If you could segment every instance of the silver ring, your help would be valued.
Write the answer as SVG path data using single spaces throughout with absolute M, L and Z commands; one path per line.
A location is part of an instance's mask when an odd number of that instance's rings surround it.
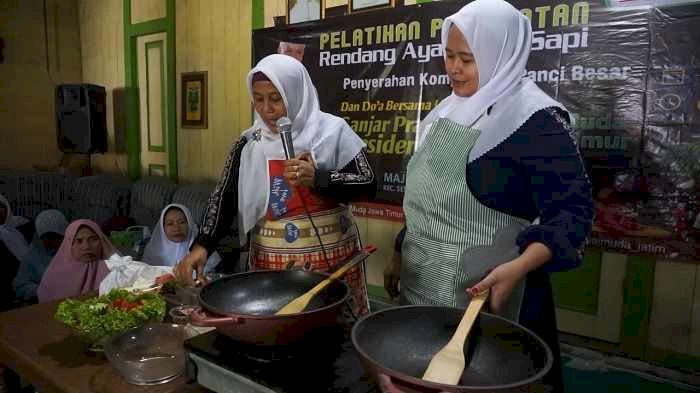
M 295 173 L 295 177 L 297 180 L 300 176 L 298 169 Z

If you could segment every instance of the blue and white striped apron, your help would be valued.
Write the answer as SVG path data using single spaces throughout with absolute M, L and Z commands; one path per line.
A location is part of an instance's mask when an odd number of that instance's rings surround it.
M 407 229 L 402 248 L 401 302 L 405 304 L 435 304 L 465 308 L 469 298 L 465 290 L 480 281 L 489 269 L 513 259 L 519 254 L 515 240 L 518 234 L 530 222 L 486 207 L 469 190 L 467 180 L 467 166 L 469 154 L 480 133 L 477 128 L 463 126 L 442 117 L 433 123 L 423 143 L 416 151 L 408 163 L 406 185 L 403 205 Z M 524 287 L 524 281 L 515 288 L 504 309 L 503 316 L 513 320 L 518 318 Z

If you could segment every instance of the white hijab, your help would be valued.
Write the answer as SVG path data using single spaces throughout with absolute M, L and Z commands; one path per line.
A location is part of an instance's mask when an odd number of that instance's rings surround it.
M 144 262 L 154 266 L 174 266 L 189 253 L 189 249 L 195 240 L 198 234 L 198 228 L 196 224 L 192 219 L 191 213 L 189 209 L 183 205 L 179 204 L 170 204 L 163 209 L 161 213 L 160 218 L 154 229 L 152 236 L 145 248 L 144 253 L 142 258 Z M 182 211 L 188 223 L 188 232 L 185 240 L 181 242 L 175 242 L 169 239 L 165 233 L 164 224 L 165 214 L 172 208 L 176 208 Z M 220 258 L 217 253 L 213 253 L 207 262 L 205 270 L 209 270 L 219 262 Z
M 11 253 L 19 260 L 28 252 L 29 248 L 27 243 L 24 237 L 17 227 L 30 221 L 27 219 L 13 215 L 8 200 L 2 195 L 0 195 L 0 203 L 6 208 L 6 219 L 4 223 L 0 224 L 0 240 L 2 240 Z
M 248 73 L 247 84 L 250 97 L 252 102 L 252 78 L 255 73 L 261 72 L 270 80 L 280 93 L 287 110 L 287 117 L 292 120 L 292 131 L 294 151 L 297 155 L 310 151 L 317 168 L 327 171 L 343 169 L 361 150 L 366 145 L 342 118 L 320 111 L 316 90 L 306 69 L 299 61 L 287 55 L 273 54 L 264 58 Z M 269 194 L 269 159 L 284 159 L 284 153 L 279 134 L 271 131 L 256 111 L 254 125 L 244 133 L 249 142 L 242 149 L 238 186 L 239 222 L 242 234 L 246 234 L 266 213 Z M 245 236 L 241 235 L 242 243 Z
M 512 134 L 536 112 L 547 107 L 558 107 L 565 111 L 563 105 L 553 99 L 540 89 L 526 74 L 526 68 L 531 46 L 531 25 L 529 19 L 504 0 L 475 0 L 444 20 L 442 28 L 442 46 L 444 52 L 447 44 L 449 32 L 452 26 L 458 28 L 465 38 L 475 58 L 479 75 L 479 89 L 471 97 L 459 97 L 453 93 L 442 101 L 423 119 L 418 139 L 418 146 L 422 143 L 429 131 L 430 125 L 439 118 L 446 118 L 457 123 L 470 127 L 480 120 L 478 128 L 481 133 L 469 155 L 469 163 L 474 161 L 502 142 Z M 490 114 L 484 115 L 491 106 Z

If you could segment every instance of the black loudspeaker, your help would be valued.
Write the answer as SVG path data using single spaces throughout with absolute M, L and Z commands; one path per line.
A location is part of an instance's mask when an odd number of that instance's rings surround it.
M 107 149 L 106 104 L 106 92 L 104 87 L 88 84 L 66 84 L 57 86 L 56 93 L 57 134 L 59 147 L 62 152 L 69 153 L 105 153 Z

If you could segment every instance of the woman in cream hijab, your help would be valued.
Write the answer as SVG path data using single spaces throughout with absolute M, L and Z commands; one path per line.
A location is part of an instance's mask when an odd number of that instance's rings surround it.
M 343 119 L 321 111 L 316 90 L 306 69 L 300 62 L 290 56 L 275 54 L 264 58 L 248 73 L 247 86 L 255 111 L 255 122 L 234 145 L 224 167 L 223 175 L 210 198 L 200 234 L 190 254 L 176 267 L 176 275 L 183 280 L 190 280 L 193 268 L 201 272 L 207 258 L 227 238 L 239 238 L 243 244 L 250 237 L 248 269 L 282 269 L 293 264 L 323 271 L 333 271 L 358 249 L 359 237 L 347 204 L 355 198 L 373 196 L 376 183 L 365 153 L 365 144 Z M 354 312 L 360 314 L 368 312 L 364 270 L 361 266 L 352 269 L 343 277 L 353 290 Z M 276 122 L 283 117 L 290 119 L 295 158 L 286 161 Z
M 564 107 L 541 90 L 526 75 L 532 33 L 529 19 L 504 0 L 475 0 L 444 20 L 442 31 L 445 67 L 453 90 L 423 121 L 419 131 L 418 146 L 408 165 L 404 202 L 406 226 L 397 240 L 395 261 L 385 272 L 385 284 L 390 294 L 399 295 L 402 304 L 434 304 L 465 307 L 471 295 L 490 289 L 490 309 L 531 329 L 549 345 L 555 355 L 554 366 L 544 381 L 555 392 L 563 392 L 557 332 L 549 273 L 573 268 L 581 263 L 582 248 L 590 231 L 593 210 L 590 185 L 575 142 L 571 135 L 570 116 Z M 396 289 L 400 279 L 400 294 Z

